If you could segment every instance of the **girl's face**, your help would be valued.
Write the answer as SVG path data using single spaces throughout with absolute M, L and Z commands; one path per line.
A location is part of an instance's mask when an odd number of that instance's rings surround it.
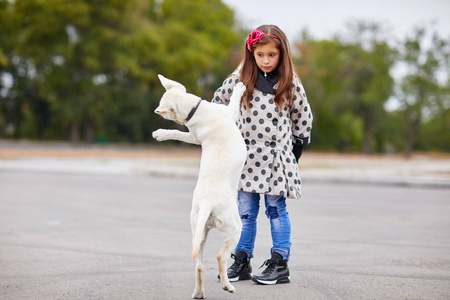
M 263 72 L 268 73 L 272 72 L 278 66 L 280 59 L 280 52 L 274 43 L 270 42 L 270 43 L 264 45 L 256 46 L 254 49 L 253 54 L 257 65 Z

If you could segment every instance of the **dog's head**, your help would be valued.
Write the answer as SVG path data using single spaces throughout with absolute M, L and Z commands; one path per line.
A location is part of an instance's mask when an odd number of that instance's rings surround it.
M 181 84 L 175 81 L 168 79 L 161 75 L 158 75 L 162 85 L 165 87 L 166 91 L 163 95 L 160 101 L 159 106 L 155 109 L 155 113 L 159 114 L 164 118 L 173 121 L 182 125 L 186 123 L 184 114 L 182 109 L 179 105 L 179 100 L 186 97 L 191 94 L 186 94 L 186 88 Z

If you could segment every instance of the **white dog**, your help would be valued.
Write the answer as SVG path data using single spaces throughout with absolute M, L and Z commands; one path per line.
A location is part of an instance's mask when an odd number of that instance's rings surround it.
M 236 289 L 230 284 L 227 274 L 227 262 L 230 255 L 239 240 L 242 226 L 237 207 L 237 193 L 239 180 L 246 157 L 246 146 L 239 130 L 236 125 L 241 98 L 246 88 L 242 83 L 238 83 L 234 89 L 229 106 L 220 105 L 204 101 L 192 94 L 186 93 L 185 87 L 179 83 L 158 75 L 159 79 L 166 90 L 155 112 L 165 118 L 187 126 L 189 132 L 160 129 L 153 132 L 153 136 L 157 141 L 172 140 L 177 140 L 202 146 L 202 152 L 198 180 L 193 195 L 191 215 L 191 228 L 193 236 L 193 245 L 192 260 L 197 259 L 196 268 L 196 285 L 192 298 L 204 298 L 202 254 L 209 230 L 216 228 L 224 234 L 225 240 L 223 245 L 217 256 L 219 273 L 223 289 L 232 293 Z

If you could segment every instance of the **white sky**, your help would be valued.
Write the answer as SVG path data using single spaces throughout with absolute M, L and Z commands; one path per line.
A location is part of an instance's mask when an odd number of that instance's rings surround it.
M 312 36 L 319 39 L 328 38 L 339 32 L 343 32 L 348 21 L 357 20 L 373 21 L 385 25 L 385 29 L 395 37 L 400 38 L 413 30 L 414 26 L 421 25 L 429 25 L 432 21 L 436 22 L 435 27 L 440 33 L 442 37 L 450 37 L 450 0 L 340 0 L 310 0 L 306 1 L 296 0 L 222 0 L 235 10 L 237 20 L 247 27 L 254 28 L 263 24 L 274 24 L 280 27 L 287 35 L 291 44 L 300 34 L 303 29 L 308 29 Z

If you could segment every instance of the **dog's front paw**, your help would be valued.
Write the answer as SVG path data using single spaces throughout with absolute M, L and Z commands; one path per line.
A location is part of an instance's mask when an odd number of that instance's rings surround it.
M 164 129 L 158 129 L 152 133 L 153 138 L 157 140 L 158 141 L 164 141 L 169 139 L 169 134 L 170 130 Z
M 243 95 L 246 89 L 246 87 L 242 82 L 238 82 L 234 88 L 233 91 L 233 93 L 239 94 Z

